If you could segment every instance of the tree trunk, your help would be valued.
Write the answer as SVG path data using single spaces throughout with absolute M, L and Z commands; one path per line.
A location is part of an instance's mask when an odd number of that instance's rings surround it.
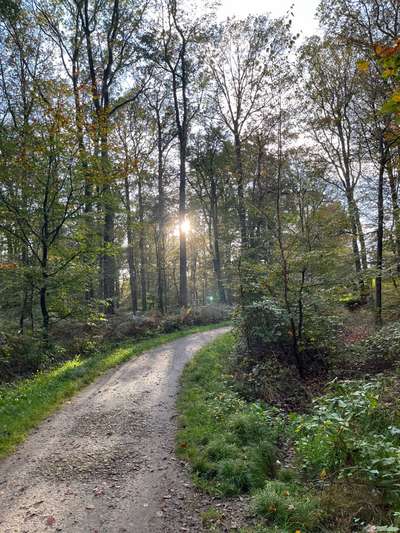
M 378 183 L 378 203 L 377 207 L 378 211 L 377 237 L 376 260 L 376 267 L 377 271 L 376 280 L 376 299 L 375 303 L 376 309 L 376 323 L 379 328 L 382 324 L 382 281 L 383 259 L 383 247 L 384 225 L 384 198 L 383 189 L 384 183 L 385 163 L 381 160 Z
M 47 240 L 42 243 L 42 258 L 41 263 L 42 281 L 40 289 L 40 305 L 42 316 L 42 332 L 44 341 L 47 343 L 48 339 L 49 329 L 49 314 L 47 306 L 48 272 L 47 273 L 48 253 Z M 47 231 L 45 227 L 44 232 Z
M 238 204 L 238 212 L 240 229 L 241 239 L 241 245 L 242 251 L 246 249 L 248 245 L 247 225 L 246 214 L 244 183 L 244 176 L 242 158 L 242 152 L 241 141 L 239 133 L 235 133 L 234 137 L 235 149 L 235 160 L 237 184 Z
M 107 182 L 111 168 L 108 151 L 108 141 L 107 134 L 103 133 L 101 140 L 101 157 L 103 178 L 106 182 L 103 188 L 104 218 L 103 233 L 104 250 L 103 255 L 103 295 L 106 302 L 106 312 L 112 315 L 115 311 L 116 266 L 113 248 L 115 236 L 115 218 L 113 193 L 111 185 Z M 103 132 L 108 126 L 108 124 L 102 124 Z
M 356 202 L 353 198 L 354 212 L 357 229 L 358 237 L 360 244 L 360 252 L 362 268 L 365 273 L 368 269 L 368 264 L 366 248 L 365 238 L 362 226 L 360 219 L 360 215 L 358 207 Z
M 156 250 L 157 272 L 157 303 L 158 309 L 163 315 L 166 311 L 166 284 L 165 261 L 165 202 L 164 179 L 163 154 L 162 131 L 162 126 L 158 109 L 157 107 L 157 138 L 158 160 L 158 172 L 157 176 L 158 188 L 158 227 L 156 233 Z
M 108 314 L 113 314 L 115 310 L 115 259 L 111 249 L 114 243 L 114 210 L 109 197 L 111 194 L 111 189 L 109 185 L 105 185 L 103 189 L 103 194 L 106 198 L 104 206 L 105 212 L 104 219 L 103 234 L 104 246 L 105 250 L 103 256 L 103 284 L 104 298 L 106 301 L 106 310 Z
M 127 225 L 126 229 L 128 246 L 127 247 L 127 256 L 129 276 L 130 289 L 131 305 L 133 314 L 136 314 L 138 309 L 137 300 L 137 279 L 135 263 L 134 256 L 134 242 L 132 226 L 132 217 L 130 201 L 130 194 L 129 181 L 127 176 L 125 176 L 124 184 L 125 186 L 125 197 L 127 221 Z
M 185 227 L 186 217 L 186 133 L 185 137 L 180 139 L 180 175 L 179 198 L 179 248 L 180 252 L 179 259 L 179 271 L 180 275 L 179 282 L 179 303 L 181 307 L 187 307 L 188 303 L 187 271 L 187 247 Z
M 139 220 L 140 225 L 139 234 L 139 243 L 140 265 L 141 289 L 141 295 L 142 311 L 146 312 L 147 308 L 147 280 L 146 265 L 145 242 L 144 213 L 143 195 L 142 186 L 142 178 L 139 174 L 138 187 Z
M 277 184 L 276 203 L 277 233 L 281 262 L 281 269 L 284 292 L 284 300 L 286 309 L 289 317 L 292 342 L 292 346 L 293 354 L 298 371 L 301 378 L 304 378 L 304 374 L 305 370 L 304 365 L 303 356 L 299 348 L 298 333 L 290 299 L 289 274 L 289 268 L 286 254 L 282 224 L 281 209 L 281 193 L 282 171 L 282 113 L 280 113 L 280 117 L 278 131 L 278 161 Z
M 19 328 L 20 334 L 24 334 L 25 326 L 25 319 L 32 315 L 32 302 L 30 296 L 31 289 L 32 283 L 28 279 L 26 274 L 24 271 L 23 278 L 23 285 L 21 306 L 20 311 Z M 24 242 L 22 251 L 21 260 L 24 269 L 30 268 L 29 265 L 28 251 L 27 247 Z
M 346 191 L 346 195 L 348 207 L 348 212 L 350 221 L 351 229 L 352 244 L 353 254 L 355 269 L 359 287 L 360 300 L 364 302 L 366 293 L 364 280 L 363 277 L 361 257 L 359 248 L 358 243 L 358 231 L 355 211 L 354 208 L 355 204 L 352 191 L 349 187 Z
M 219 299 L 219 302 L 225 304 L 226 302 L 225 292 L 222 277 L 221 258 L 220 249 L 219 228 L 218 205 L 218 200 L 215 179 L 211 177 L 211 190 L 210 199 L 211 203 L 210 207 L 211 213 L 213 236 L 213 263 L 216 280 Z
M 394 173 L 392 161 L 389 159 L 387 163 L 387 171 L 391 194 L 392 208 L 392 212 L 394 232 L 395 253 L 397 269 L 397 273 L 400 274 L 400 211 L 397 186 L 398 186 L 398 180 Z

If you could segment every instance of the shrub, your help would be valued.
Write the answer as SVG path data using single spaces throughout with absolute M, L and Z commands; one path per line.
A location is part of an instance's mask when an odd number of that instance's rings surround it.
M 292 410 L 309 402 L 309 393 L 300 378 L 297 370 L 295 366 L 282 364 L 281 359 L 274 353 L 268 353 L 266 357 L 262 359 L 254 357 L 250 355 L 235 354 L 231 361 L 240 392 L 245 397 L 250 400 L 262 400 L 271 405 L 275 405 L 288 410 Z
M 294 417 L 297 435 L 296 449 L 299 462 L 306 473 L 324 479 L 329 476 L 350 477 L 366 482 L 383 491 L 388 499 L 400 501 L 400 420 L 397 407 L 385 400 L 385 391 L 393 385 L 380 379 L 368 382 L 348 381 L 332 385 L 330 393 L 314 402 L 312 413 Z
M 400 322 L 395 322 L 384 327 L 366 339 L 352 345 L 346 355 L 351 364 L 356 367 L 361 371 L 381 372 L 385 370 L 394 368 L 400 361 Z
M 189 322 L 194 325 L 203 325 L 222 322 L 230 319 L 232 315 L 232 308 L 226 305 L 218 304 L 210 305 L 195 307 L 191 309 L 189 314 L 186 319 Z
M 174 316 L 168 317 L 161 321 L 160 328 L 163 333 L 172 333 L 172 332 L 181 330 L 184 326 L 180 316 L 178 315 L 179 316 Z
M 239 333 L 239 337 L 245 341 L 247 349 L 253 353 L 265 352 L 268 348 L 288 346 L 290 344 L 289 333 L 289 318 L 286 311 L 273 299 L 263 298 L 262 299 L 242 307 L 236 317 L 235 324 Z
M 330 525 L 330 530 L 340 532 L 359 531 L 361 527 L 367 524 L 384 523 L 388 521 L 388 514 L 381 493 L 364 483 L 357 483 L 356 480 L 347 479 L 335 481 L 326 487 L 321 494 L 321 506 L 324 511 L 325 519 L 326 523 Z
M 160 326 L 161 331 L 168 333 L 179 330 L 186 326 L 204 325 L 218 323 L 231 319 L 232 309 L 225 305 L 209 305 L 207 306 L 200 306 L 186 309 L 179 314 L 171 315 L 168 316 L 161 321 Z
M 47 367 L 55 360 L 62 360 L 64 353 L 61 347 L 53 346 L 52 350 L 44 348 L 40 340 L 36 338 L 28 336 L 2 334 L 0 340 L 0 381 L 7 381 L 19 376 L 25 376 Z

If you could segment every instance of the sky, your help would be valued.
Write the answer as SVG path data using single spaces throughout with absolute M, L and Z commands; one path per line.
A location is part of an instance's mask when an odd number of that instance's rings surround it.
M 222 19 L 234 15 L 238 17 L 243 17 L 249 14 L 257 14 L 269 12 L 275 17 L 281 16 L 287 13 L 293 3 L 295 4 L 294 31 L 300 33 L 305 37 L 315 33 L 318 26 L 317 22 L 314 18 L 314 16 L 319 0 L 221 0 L 221 5 L 218 12 L 218 16 Z

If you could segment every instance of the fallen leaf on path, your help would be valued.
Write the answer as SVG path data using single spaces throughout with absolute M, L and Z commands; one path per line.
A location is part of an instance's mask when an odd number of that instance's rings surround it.
M 48 516 L 46 520 L 46 525 L 51 526 L 55 524 L 56 520 L 54 516 Z

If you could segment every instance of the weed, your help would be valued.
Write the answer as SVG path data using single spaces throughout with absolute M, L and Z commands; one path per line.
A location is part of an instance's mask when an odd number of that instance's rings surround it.
M 201 513 L 202 524 L 204 528 L 210 531 L 218 531 L 218 526 L 221 522 L 223 518 L 223 514 L 217 508 L 211 507 L 205 511 Z

